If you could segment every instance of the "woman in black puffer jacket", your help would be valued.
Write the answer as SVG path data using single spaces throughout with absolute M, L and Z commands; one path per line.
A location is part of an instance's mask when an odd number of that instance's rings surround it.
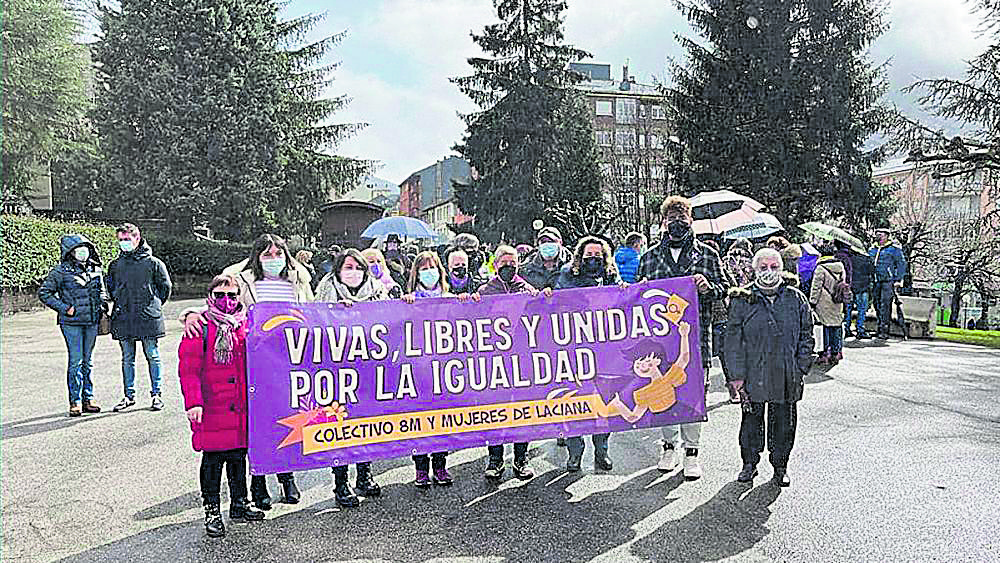
M 100 261 L 96 248 L 85 236 L 77 234 L 71 234 L 61 237 L 61 262 L 48 275 L 38 292 L 39 300 L 58 313 L 57 322 L 60 326 L 67 346 L 68 356 L 67 380 L 70 406 L 69 416 L 79 416 L 84 412 L 93 413 L 100 412 L 100 408 L 93 402 L 93 387 L 91 379 L 92 355 L 98 331 L 98 325 L 102 311 L 106 307 L 107 293 L 104 287 Z

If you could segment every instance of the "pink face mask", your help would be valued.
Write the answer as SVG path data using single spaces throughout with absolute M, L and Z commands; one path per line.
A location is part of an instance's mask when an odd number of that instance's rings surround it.
M 227 296 L 219 298 L 214 298 L 214 307 L 223 313 L 228 314 L 236 313 L 240 305 L 238 298 Z

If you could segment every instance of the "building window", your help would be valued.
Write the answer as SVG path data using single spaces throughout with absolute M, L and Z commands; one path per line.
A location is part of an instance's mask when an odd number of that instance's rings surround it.
M 664 166 L 651 166 L 651 177 L 654 179 L 662 179 L 664 176 Z
M 616 112 L 615 110 L 616 122 L 624 124 L 633 124 L 636 122 L 637 108 L 637 102 L 633 99 L 618 99 L 616 102 Z
M 636 171 L 634 165 L 630 162 L 626 161 L 620 163 L 618 167 L 619 174 L 620 178 L 626 181 L 633 181 L 636 177 Z
M 596 115 L 601 116 L 610 116 L 613 114 L 612 109 L 612 102 L 605 100 L 596 100 Z
M 612 132 L 604 130 L 595 131 L 595 139 L 598 146 L 606 147 L 610 147 L 612 144 Z
M 661 120 L 666 119 L 666 115 L 664 107 L 661 105 L 653 105 L 651 108 L 651 115 L 653 119 L 657 120 Z
M 628 131 L 615 131 L 615 143 L 617 151 L 622 151 L 626 149 L 630 149 L 635 147 L 636 138 L 632 132 Z
M 606 177 L 610 177 L 613 172 L 613 167 L 611 163 L 600 163 L 600 167 L 602 175 Z

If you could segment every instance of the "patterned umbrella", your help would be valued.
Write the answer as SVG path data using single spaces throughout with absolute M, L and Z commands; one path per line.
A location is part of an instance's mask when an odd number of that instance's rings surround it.
M 428 224 L 418 219 L 404 216 L 393 216 L 376 220 L 369 225 L 361 234 L 361 238 L 376 238 L 390 234 L 397 234 L 404 237 L 417 238 L 426 238 L 433 239 L 439 236 Z
M 727 239 L 735 239 L 744 237 L 753 239 L 767 236 L 785 230 L 779 220 L 772 215 L 767 213 L 758 213 L 754 221 L 739 226 L 731 229 L 724 232 L 722 236 Z
M 759 215 L 758 211 L 747 205 L 741 205 L 734 210 L 715 218 L 694 220 L 693 227 L 695 234 L 712 234 L 721 235 L 726 232 L 757 221 Z
M 729 190 L 718 190 L 698 193 L 690 199 L 694 220 L 714 219 L 747 206 L 753 211 L 759 211 L 764 208 L 764 205 L 751 198 Z

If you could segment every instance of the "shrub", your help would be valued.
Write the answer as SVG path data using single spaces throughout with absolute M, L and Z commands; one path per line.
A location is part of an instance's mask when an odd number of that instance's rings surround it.
M 24 290 L 37 287 L 61 258 L 59 243 L 62 236 L 69 233 L 84 234 L 97 248 L 104 267 L 119 254 L 114 227 L 79 223 L 53 221 L 34 217 L 5 215 L 0 218 L 2 233 L 0 240 L 0 285 L 5 290 Z M 199 239 L 151 235 L 145 236 L 157 257 L 163 260 L 172 276 L 214 276 L 227 266 L 246 258 L 251 246 L 237 243 L 223 243 Z

